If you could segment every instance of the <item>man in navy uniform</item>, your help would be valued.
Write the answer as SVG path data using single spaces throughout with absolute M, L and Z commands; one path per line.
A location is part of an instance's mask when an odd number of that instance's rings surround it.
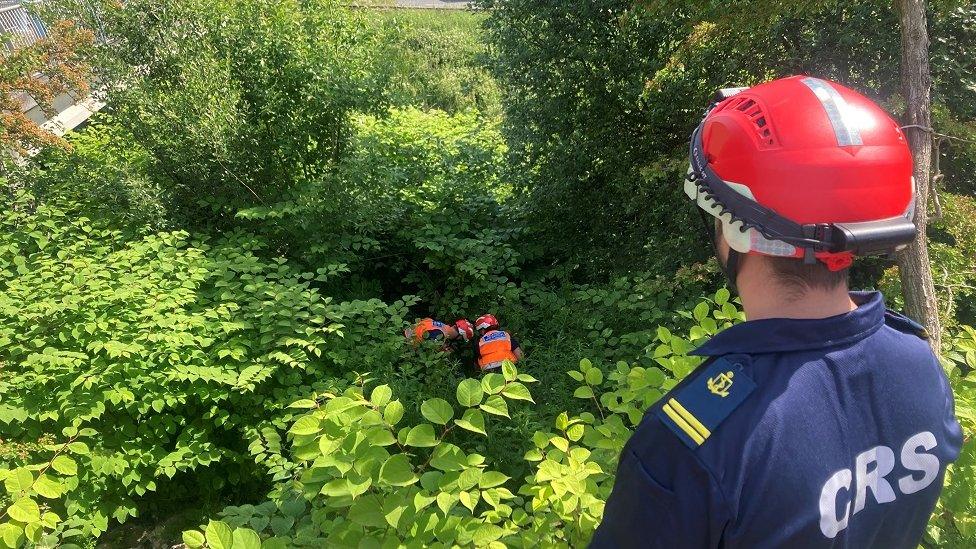
M 621 454 L 615 485 L 591 547 L 843 547 L 916 548 L 942 488 L 946 466 L 957 458 L 962 439 L 948 382 L 919 324 L 886 309 L 879 292 L 848 293 L 847 272 L 854 256 L 896 251 L 914 239 L 912 162 L 905 138 L 898 125 L 870 100 L 838 84 L 799 75 L 745 89 L 723 90 L 692 136 L 686 193 L 702 210 L 719 259 L 733 288 L 737 288 L 747 321 L 723 331 L 695 351 L 705 362 L 650 409 Z

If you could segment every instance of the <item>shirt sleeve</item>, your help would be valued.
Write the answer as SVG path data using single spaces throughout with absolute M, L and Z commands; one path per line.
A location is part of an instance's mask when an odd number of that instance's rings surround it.
M 603 519 L 591 542 L 590 548 L 710 548 L 719 546 L 729 515 L 725 501 L 720 489 L 710 473 L 688 449 L 656 418 L 648 416 L 641 427 L 624 448 L 619 463 L 613 490 L 606 504 Z
M 511 350 L 514 351 L 520 348 L 520 344 L 519 344 L 518 340 L 513 337 L 511 337 Z

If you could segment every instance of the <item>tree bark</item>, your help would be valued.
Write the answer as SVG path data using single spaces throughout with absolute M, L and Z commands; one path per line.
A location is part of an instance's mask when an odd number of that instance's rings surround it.
M 927 245 L 927 207 L 932 156 L 931 123 L 931 80 L 928 51 L 929 43 L 927 28 L 926 0 L 898 0 L 901 23 L 901 70 L 902 88 L 906 103 L 905 124 L 913 127 L 906 128 L 905 132 L 914 160 L 914 175 L 916 186 L 914 222 L 918 230 L 918 236 L 898 257 L 902 290 L 905 301 L 907 315 L 923 324 L 928 332 L 932 348 L 938 355 L 941 345 L 941 326 Z

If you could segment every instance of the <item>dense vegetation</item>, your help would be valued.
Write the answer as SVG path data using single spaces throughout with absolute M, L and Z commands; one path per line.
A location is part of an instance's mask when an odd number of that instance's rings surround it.
M 744 24 L 735 1 L 722 15 L 667 2 L 490 0 L 487 13 L 350 10 L 331 0 L 138 0 L 101 6 L 101 30 L 109 39 L 96 64 L 111 87 L 108 108 L 85 130 L 70 136 L 71 150 L 47 149 L 25 166 L 7 165 L 0 198 L 0 474 L 3 484 L 0 542 L 7 546 L 124 546 L 181 542 L 194 547 L 584 546 L 599 522 L 621 448 L 647 407 L 700 363 L 689 350 L 744 317 L 720 279 L 679 187 L 686 135 L 713 88 L 804 70 L 832 77 L 871 93 L 898 115 L 898 38 L 889 4 L 864 1 L 779 13 L 768 22 Z M 944 351 L 967 441 L 925 538 L 926 545 L 968 547 L 976 543 L 976 329 L 976 179 L 976 145 L 956 139 L 942 149 L 941 219 L 933 223 L 931 249 L 947 327 Z M 527 358 L 499 373 L 471 379 L 457 359 L 434 348 L 405 346 L 401 331 L 418 316 L 473 317 L 490 310 L 521 339 Z M 939 6 L 933 13 L 933 64 L 939 129 L 960 137 L 976 137 L 973 47 L 976 7 Z M 886 259 L 861 264 L 855 284 L 880 288 L 898 305 L 897 273 Z

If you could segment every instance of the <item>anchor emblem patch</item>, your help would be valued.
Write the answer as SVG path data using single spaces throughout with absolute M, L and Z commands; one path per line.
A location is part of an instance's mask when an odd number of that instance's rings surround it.
M 734 372 L 731 369 L 707 380 L 707 387 L 710 392 L 723 398 L 729 396 L 729 392 L 733 383 Z

